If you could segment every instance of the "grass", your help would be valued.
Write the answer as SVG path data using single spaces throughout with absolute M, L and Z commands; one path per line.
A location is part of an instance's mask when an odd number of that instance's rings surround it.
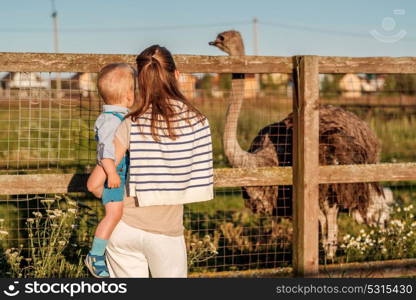
M 191 271 L 217 271 L 271 268 L 291 264 L 291 223 L 285 219 L 254 215 L 245 210 L 240 188 L 218 188 L 213 201 L 186 205 L 185 220 L 187 243 L 190 259 Z M 90 115 L 86 109 L 58 109 L 15 109 L 11 115 L 6 107 L 0 107 L 0 162 L 3 166 L 1 173 L 58 172 L 84 172 L 87 166 L 95 163 L 95 146 L 92 140 L 92 128 L 97 110 Z M 399 109 L 374 109 L 370 110 L 352 110 L 368 122 L 375 131 L 382 142 L 382 162 L 416 161 L 416 113 Z M 0 198 L 0 236 L 7 231 L 0 244 L 3 249 L 14 248 L 14 255 L 2 258 L 10 268 L 14 259 L 25 258 L 42 255 L 38 253 L 31 254 L 25 250 L 19 250 L 22 243 L 26 249 L 30 240 L 30 234 L 25 225 L 28 218 L 32 218 L 32 212 L 41 210 L 41 198 L 34 196 L 27 197 L 9 197 Z M 291 110 L 291 103 L 287 99 L 276 97 L 245 100 L 239 120 L 238 139 L 243 149 L 247 149 L 259 130 L 268 124 L 283 119 Z M 222 134 L 227 103 L 219 99 L 207 99 L 203 101 L 195 101 L 195 105 L 209 118 L 213 137 L 214 167 L 229 167 L 222 148 Z M 75 232 L 83 253 L 88 250 L 92 230 L 104 212 L 98 201 L 79 195 L 72 195 L 82 208 L 83 225 Z M 76 252 L 68 242 L 62 252 L 63 257 L 58 253 L 52 253 L 61 260 L 54 263 L 63 267 L 52 271 L 61 276 L 74 276 L 85 271 L 80 271 L 77 260 L 72 256 Z M 413 204 L 416 208 L 416 195 L 414 184 L 384 183 L 393 189 L 395 200 L 402 207 Z M 362 225 L 357 225 L 344 211 L 339 218 L 339 230 L 340 243 L 345 235 L 358 236 L 363 229 L 367 234 L 372 229 Z M 371 256 L 361 257 L 356 254 L 354 259 L 350 253 L 350 260 L 370 260 Z M 346 253 L 341 249 L 338 254 L 338 261 L 345 261 Z M 34 268 L 30 267 L 23 276 L 32 276 Z M 28 264 L 21 259 L 20 264 Z M 53 273 L 43 273 L 46 277 Z M 65 268 L 67 262 L 71 265 Z
M 70 172 L 83 172 L 95 163 L 95 143 L 93 139 L 93 124 L 98 111 L 94 110 L 90 113 L 78 107 L 66 108 L 23 108 L 17 113 L 15 109 L 10 114 L 7 106 L 0 108 L 0 165 L 5 173 L 17 172 L 21 174 L 33 171 L 44 172 L 48 170 Z M 369 114 L 368 109 L 352 109 L 352 111 L 368 122 L 381 140 L 382 148 L 381 161 L 386 162 L 395 162 L 416 161 L 416 133 L 414 129 L 416 124 L 416 116 L 414 112 L 398 109 L 381 109 L 373 108 Z M 291 103 L 287 99 L 275 97 L 266 97 L 257 99 L 249 99 L 244 102 L 238 124 L 238 139 L 243 149 L 248 149 L 253 139 L 264 126 L 282 119 L 291 111 Z M 210 121 L 213 139 L 214 159 L 214 168 L 229 167 L 228 163 L 223 151 L 222 139 L 227 101 L 220 99 L 206 99 L 195 101 L 195 105 L 206 115 Z

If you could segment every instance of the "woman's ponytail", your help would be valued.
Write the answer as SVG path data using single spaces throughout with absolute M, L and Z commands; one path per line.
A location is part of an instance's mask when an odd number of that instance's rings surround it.
M 179 89 L 175 73 L 176 67 L 172 56 L 166 48 L 155 45 L 146 49 L 140 54 L 136 58 L 138 73 L 138 86 L 140 103 L 137 110 L 129 114 L 134 122 L 151 107 L 151 130 L 153 138 L 157 141 L 160 141 L 157 126 L 165 128 L 160 122 L 166 122 L 167 128 L 161 131 L 172 139 L 176 139 L 177 136 L 172 127 L 172 119 L 175 111 L 169 100 L 174 99 L 182 102 L 187 105 L 188 111 L 193 111 L 201 121 L 204 117 L 186 98 Z

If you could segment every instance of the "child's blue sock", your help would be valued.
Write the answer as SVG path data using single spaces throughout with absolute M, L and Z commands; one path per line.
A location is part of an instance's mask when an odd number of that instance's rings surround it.
M 94 238 L 91 250 L 90 249 L 90 254 L 99 256 L 103 256 L 105 252 L 106 247 L 108 242 L 108 240 L 101 239 L 97 237 L 94 237 Z

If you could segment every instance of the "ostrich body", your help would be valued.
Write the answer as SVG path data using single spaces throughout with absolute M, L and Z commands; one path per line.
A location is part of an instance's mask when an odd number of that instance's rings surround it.
M 239 144 L 237 138 L 237 125 L 242 103 L 244 96 L 244 74 L 233 74 L 232 85 L 232 94 L 226 115 L 223 142 L 225 155 L 233 167 L 250 168 L 273 166 L 292 166 L 292 156 L 293 114 L 288 115 L 284 120 L 269 125 L 261 129 L 253 141 L 248 151 L 244 151 Z M 371 164 L 379 162 L 380 146 L 377 137 L 365 122 L 361 120 L 354 114 L 330 105 L 321 105 L 319 109 L 320 113 L 319 140 L 319 157 L 320 165 Z M 382 215 L 376 208 L 368 209 L 378 203 L 376 207 L 388 208 L 387 204 L 383 206 L 378 205 L 385 199 L 382 187 L 377 183 L 352 183 L 350 184 L 321 184 L 319 190 L 320 213 L 319 218 L 323 245 L 327 258 L 333 258 L 337 248 L 337 216 L 340 208 L 347 209 L 353 212 L 353 216 L 359 221 L 371 224 L 374 217 L 368 214 L 375 211 Z M 292 207 L 292 186 L 263 186 L 259 187 L 243 187 L 243 196 L 245 200 L 245 205 L 255 213 L 274 215 L 290 216 Z M 233 56 L 245 55 L 243 42 L 240 33 L 236 31 L 226 31 L 218 35 L 215 41 L 208 43 Z

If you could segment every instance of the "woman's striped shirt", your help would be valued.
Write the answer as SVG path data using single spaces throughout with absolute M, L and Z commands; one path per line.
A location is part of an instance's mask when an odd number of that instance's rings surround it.
M 170 139 L 165 132 L 159 131 L 160 141 L 154 141 L 151 132 L 151 113 L 146 113 L 139 117 L 136 122 L 131 122 L 130 141 L 129 195 L 137 197 L 140 206 L 181 204 L 204 201 L 213 199 L 213 166 L 211 133 L 209 123 L 206 117 L 201 120 L 192 112 L 188 111 L 186 106 L 183 102 L 172 100 L 175 113 L 172 124 L 177 136 L 175 140 Z M 165 121 L 156 123 L 159 129 L 168 127 Z

